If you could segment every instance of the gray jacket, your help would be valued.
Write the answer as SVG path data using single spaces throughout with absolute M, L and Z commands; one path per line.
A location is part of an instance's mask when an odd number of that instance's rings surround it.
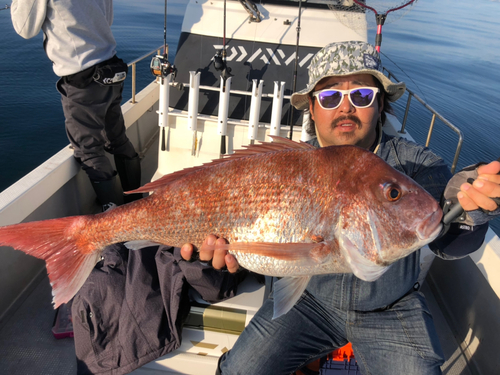
M 17 33 L 26 39 L 34 37 L 42 30 L 44 34 L 44 47 L 47 55 L 52 62 L 55 74 L 62 77 L 82 71 L 96 64 L 109 59 L 116 54 L 116 43 L 110 28 L 113 21 L 113 5 L 111 0 L 13 0 L 11 8 L 12 23 Z

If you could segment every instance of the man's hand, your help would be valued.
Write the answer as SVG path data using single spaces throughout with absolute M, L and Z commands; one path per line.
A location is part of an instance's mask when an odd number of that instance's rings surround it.
M 472 184 L 464 183 L 460 186 L 460 192 L 458 192 L 457 197 L 462 207 L 465 211 L 471 211 L 480 208 L 487 211 L 494 211 L 500 206 L 490 198 L 500 198 L 500 170 L 500 161 L 494 161 L 486 165 L 483 165 L 478 168 L 478 177 Z
M 239 265 L 233 255 L 229 254 L 227 250 L 217 249 L 217 246 L 227 244 L 227 241 L 223 238 L 218 238 L 214 235 L 209 235 L 205 240 L 199 250 L 199 261 L 206 262 L 212 261 L 212 266 L 216 269 L 220 270 L 226 266 L 230 273 L 234 273 L 239 269 Z M 190 260 L 194 250 L 193 244 L 184 244 L 181 248 L 181 255 L 184 260 Z

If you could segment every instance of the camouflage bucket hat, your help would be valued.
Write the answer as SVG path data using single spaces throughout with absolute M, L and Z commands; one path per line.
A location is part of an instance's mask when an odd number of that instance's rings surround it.
M 365 42 L 357 41 L 351 41 L 347 42 L 338 42 L 329 44 L 320 50 L 312 59 L 308 69 L 309 73 L 309 82 L 306 88 L 293 94 L 291 98 L 291 103 L 296 109 L 303 110 L 309 106 L 308 95 L 314 88 L 319 81 L 326 77 L 339 76 L 344 76 L 356 74 L 370 74 L 380 81 L 384 88 L 386 94 L 391 102 L 395 101 L 401 97 L 405 91 L 405 86 L 404 82 L 394 83 L 383 74 L 381 61 L 378 53 L 373 46 Z

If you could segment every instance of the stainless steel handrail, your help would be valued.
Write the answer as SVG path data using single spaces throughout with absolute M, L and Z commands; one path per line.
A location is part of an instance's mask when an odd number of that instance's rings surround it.
M 432 118 L 430 123 L 425 146 L 428 147 L 430 143 L 431 137 L 434 130 L 436 117 L 440 120 L 458 135 L 458 142 L 451 168 L 451 172 L 454 173 L 456 169 L 463 142 L 463 134 L 459 129 L 430 106 L 422 99 L 410 89 L 406 88 L 408 94 L 408 98 L 401 128 L 398 133 L 404 134 L 410 107 L 411 101 L 413 97 L 419 101 L 426 109 L 432 113 Z M 131 103 L 136 103 L 135 97 L 136 93 L 136 64 L 139 62 L 155 53 L 160 54 L 162 46 L 161 46 L 127 64 L 132 67 L 132 96 Z M 399 80 L 390 70 L 384 67 L 384 71 L 387 72 L 388 79 L 393 78 L 397 81 Z M 200 86 L 200 89 L 211 91 L 218 91 L 220 88 L 207 86 Z M 236 90 L 231 93 L 242 95 L 251 95 L 251 92 L 237 91 Z M 273 94 L 264 94 L 261 96 L 273 98 Z M 284 98 L 289 99 L 289 95 Z
M 132 67 L 132 96 L 131 103 L 136 103 L 135 99 L 136 91 L 136 64 L 139 62 L 155 53 L 160 54 L 161 48 L 164 46 L 161 46 L 144 55 L 138 58 L 127 64 L 130 67 Z
M 408 92 L 408 98 L 405 110 L 405 112 L 401 128 L 399 131 L 401 134 L 405 134 L 405 128 L 409 112 L 411 100 L 414 96 L 426 109 L 432 113 L 432 118 L 430 124 L 426 142 L 425 146 L 428 147 L 430 143 L 430 141 L 434 128 L 436 117 L 440 120 L 458 135 L 458 141 L 457 146 L 451 168 L 451 172 L 455 173 L 456 168 L 461 150 L 463 142 L 463 135 L 461 131 L 454 125 L 426 103 L 425 101 L 412 91 L 406 87 L 406 91 Z M 391 71 L 384 67 L 383 69 L 387 72 L 388 78 L 394 78 L 396 81 L 401 82 Z

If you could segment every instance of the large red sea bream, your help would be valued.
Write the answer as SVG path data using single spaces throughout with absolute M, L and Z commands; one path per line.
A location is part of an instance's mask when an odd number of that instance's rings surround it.
M 282 277 L 275 289 L 275 317 L 287 312 L 301 295 L 311 276 L 317 274 L 352 272 L 361 279 L 371 282 L 381 276 L 391 264 L 433 240 L 440 232 L 442 212 L 434 198 L 408 177 L 395 170 L 373 153 L 355 146 L 334 146 L 317 149 L 305 143 L 299 143 L 276 137 L 274 142 L 251 146 L 232 155 L 205 165 L 176 172 L 144 186 L 134 192 L 154 192 L 147 197 L 101 214 L 80 216 L 18 224 L 0 228 L 0 243 L 45 260 L 53 291 L 55 307 L 70 300 L 82 286 L 106 246 L 119 242 L 130 242 L 132 247 L 139 247 L 137 240 L 175 246 L 180 246 L 188 242 L 200 246 L 208 234 L 215 234 L 229 240 L 227 248 L 244 268 L 262 274 Z

